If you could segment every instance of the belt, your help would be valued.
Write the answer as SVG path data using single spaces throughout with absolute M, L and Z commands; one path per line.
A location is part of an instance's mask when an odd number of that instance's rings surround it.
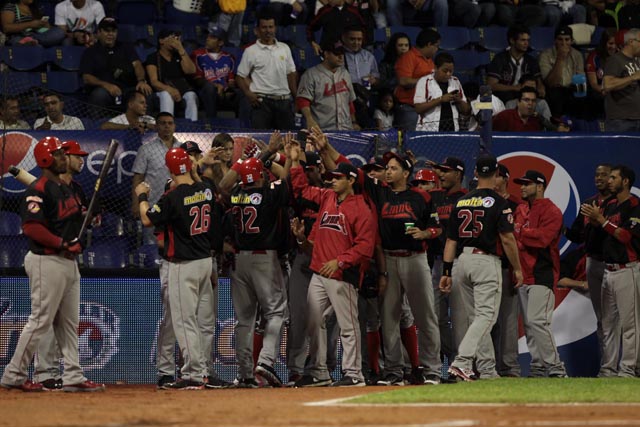
M 464 247 L 463 249 L 463 253 L 479 254 L 484 255 L 489 255 L 494 256 L 496 255 L 488 252 L 487 252 L 475 247 Z
M 634 266 L 638 263 L 636 262 L 632 262 L 628 263 L 607 263 L 605 264 L 605 268 L 609 271 L 617 271 L 621 270 L 625 268 L 629 268 Z
M 61 251 L 56 254 L 67 259 L 71 260 L 75 260 L 77 255 L 67 251 Z
M 238 253 L 241 254 L 253 254 L 253 255 L 257 254 L 261 254 L 263 255 L 268 253 L 268 251 L 266 250 L 239 250 Z
M 289 100 L 291 99 L 291 95 L 280 95 L 282 96 L 275 95 L 257 94 L 258 98 L 263 98 L 273 100 L 281 101 L 285 100 Z
M 385 254 L 394 257 L 408 257 L 416 255 L 424 254 L 426 252 L 422 251 L 418 251 L 398 250 L 394 250 L 392 251 L 385 251 Z

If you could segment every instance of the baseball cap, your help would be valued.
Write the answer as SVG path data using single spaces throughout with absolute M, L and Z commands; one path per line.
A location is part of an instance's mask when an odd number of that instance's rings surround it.
M 330 40 L 326 41 L 321 44 L 321 48 L 323 52 L 331 52 L 335 54 L 344 54 L 344 47 L 341 41 L 339 40 L 334 41 Z
M 307 167 L 319 167 L 322 162 L 322 161 L 320 157 L 316 152 L 312 151 L 306 151 L 305 154 L 306 160 L 305 162 L 301 161 L 300 163 L 306 168 Z
M 551 117 L 551 122 L 557 125 L 563 124 L 564 125 L 570 128 L 573 126 L 573 122 L 571 118 L 565 115 L 558 117 Z
M 500 176 L 506 179 L 508 179 L 510 176 L 510 172 L 509 170 L 504 164 L 500 163 L 498 164 L 499 176 Z
M 106 17 L 102 19 L 98 25 L 98 29 L 100 30 L 111 29 L 116 29 L 117 31 L 118 25 L 117 27 L 117 22 L 114 18 L 108 17 Z
M 338 176 L 343 177 L 341 176 L 357 178 L 358 174 L 357 168 L 350 163 L 343 162 L 338 164 L 335 170 L 331 171 L 329 174 L 333 176 Z
M 498 163 L 496 157 L 492 155 L 487 153 L 488 154 L 483 154 L 479 156 L 476 162 L 476 171 L 481 174 L 489 174 L 496 171 L 498 168 Z
M 82 156 L 86 156 L 90 153 L 82 150 L 78 142 L 73 140 L 70 140 L 62 142 L 62 147 L 65 151 L 65 154 L 72 155 Z
M 465 167 L 464 161 L 459 158 L 455 157 L 446 157 L 444 162 L 435 166 L 437 169 L 450 170 L 459 171 L 464 173 Z
M 193 141 L 186 141 L 180 145 L 180 148 L 184 149 L 187 153 L 191 154 L 192 153 L 202 153 L 202 151 L 199 147 L 197 143 Z
M 412 174 L 414 165 L 408 156 L 402 156 L 396 153 L 390 151 L 383 154 L 383 160 L 385 167 L 391 159 L 396 159 L 400 164 L 403 169 L 408 171 Z
M 226 38 L 226 34 L 225 30 L 217 26 L 210 26 L 208 29 L 208 35 L 222 40 Z
M 546 189 L 547 183 L 546 177 L 540 172 L 535 170 L 527 170 L 523 177 L 514 179 L 514 183 L 522 185 L 523 184 L 532 184 L 530 183 L 542 184 Z
M 162 28 L 158 33 L 158 40 L 161 40 L 166 38 L 170 36 L 180 36 L 181 32 L 178 30 L 167 28 Z
M 556 29 L 554 38 L 562 35 L 563 36 L 569 36 L 573 39 L 573 33 L 572 29 L 568 26 L 561 26 Z
M 385 163 L 382 157 L 378 156 L 371 158 L 368 164 L 362 166 L 361 168 L 364 172 L 368 172 L 374 169 L 385 169 Z

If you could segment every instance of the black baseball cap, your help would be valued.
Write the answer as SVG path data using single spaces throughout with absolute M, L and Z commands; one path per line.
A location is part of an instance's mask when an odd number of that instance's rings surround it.
M 193 141 L 186 141 L 180 145 L 180 148 L 184 149 L 187 153 L 202 153 L 202 151 L 199 147 L 197 143 Z
M 208 35 L 212 37 L 214 37 L 221 40 L 224 40 L 226 36 L 226 31 L 220 27 L 216 26 L 210 26 L 208 30 Z
M 504 164 L 500 163 L 498 163 L 499 176 L 500 176 L 506 179 L 509 179 L 510 175 L 510 171 L 509 170 Z
M 167 28 L 162 28 L 158 33 L 158 40 L 161 40 L 166 38 L 170 36 L 181 36 L 181 32 L 178 30 Z
M 572 29 L 568 26 L 564 25 L 566 26 L 560 26 L 556 29 L 554 38 L 555 37 L 562 36 L 569 36 L 573 39 L 573 33 Z
M 302 161 L 300 162 L 305 168 L 308 167 L 319 167 L 322 163 L 322 161 L 320 157 L 316 152 L 312 151 L 306 151 L 305 153 L 306 161 Z
M 541 172 L 534 170 L 527 170 L 524 176 L 514 179 L 514 183 L 522 185 L 525 184 L 525 185 L 534 183 L 538 184 L 542 184 L 545 189 L 547 186 L 547 180 L 545 176 Z
M 383 154 L 383 160 L 385 167 L 391 159 L 396 159 L 400 164 L 403 169 L 408 171 L 411 173 L 413 172 L 414 164 L 408 156 L 402 156 L 394 152 L 390 151 Z
M 113 18 L 110 17 L 106 17 L 102 19 L 98 25 L 98 29 L 101 30 L 109 29 L 113 29 L 117 30 L 118 26 L 117 25 L 117 21 Z
M 333 53 L 337 55 L 344 54 L 345 51 L 344 46 L 340 40 L 328 40 L 330 41 L 326 41 L 321 44 L 321 48 L 323 52 L 329 52 Z
M 335 176 L 339 176 L 352 177 L 357 179 L 358 175 L 357 168 L 350 163 L 342 162 L 337 165 L 336 169 L 330 172 L 329 175 Z
M 465 167 L 464 161 L 459 158 L 455 157 L 446 157 L 444 162 L 435 166 L 437 169 L 458 171 L 464 173 Z
M 476 171 L 481 174 L 489 174 L 498 170 L 498 163 L 496 157 L 492 155 L 487 153 L 488 154 L 483 154 L 479 156 L 476 162 Z
M 368 172 L 375 169 L 385 169 L 385 163 L 382 157 L 378 156 L 371 158 L 368 164 L 362 166 L 361 169 L 365 172 L 369 173 Z

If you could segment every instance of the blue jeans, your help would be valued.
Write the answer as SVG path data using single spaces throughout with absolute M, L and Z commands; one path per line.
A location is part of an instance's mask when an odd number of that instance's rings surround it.
M 216 18 L 211 21 L 209 25 L 213 23 L 227 32 L 227 36 L 226 44 L 230 46 L 239 47 L 241 46 L 242 23 L 244 14 L 244 12 L 239 12 L 241 13 L 229 15 L 231 14 L 220 13 Z
M 548 5 L 544 7 L 547 21 L 546 22 L 546 26 L 551 27 L 557 27 L 561 22 L 563 18 L 564 14 L 561 8 L 553 5 Z M 584 6 L 579 4 L 574 4 L 568 11 L 566 15 L 570 15 L 572 23 L 585 23 L 586 21 L 587 14 L 586 10 Z
M 447 0 L 427 0 L 420 11 L 425 12 L 429 11 L 432 13 L 433 25 L 436 26 L 448 26 L 448 5 Z M 387 15 L 389 26 L 400 26 L 404 25 L 403 21 L 403 15 L 402 0 L 387 0 Z M 407 10 L 408 14 L 405 14 L 404 18 L 409 19 L 418 12 L 412 9 L 411 12 Z M 410 13 L 412 16 L 406 16 Z
M 66 36 L 65 32 L 61 28 L 54 26 L 43 32 L 31 32 L 27 35 L 38 41 L 41 46 L 46 47 L 61 45 Z M 16 36 L 12 36 L 9 43 L 11 45 L 19 45 L 19 41 L 25 37 L 25 35 L 20 35 Z

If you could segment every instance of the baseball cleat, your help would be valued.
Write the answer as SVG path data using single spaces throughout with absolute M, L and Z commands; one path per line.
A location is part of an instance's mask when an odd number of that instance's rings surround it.
M 290 374 L 289 377 L 288 381 L 286 385 L 288 387 L 294 387 L 296 382 L 300 380 L 302 377 L 302 375 L 301 374 L 293 373 L 295 374 Z
M 239 388 L 257 388 L 260 386 L 259 385 L 255 378 L 237 378 L 234 382 L 234 387 Z
M 441 383 L 441 379 L 437 375 L 429 374 L 424 376 L 424 380 L 423 384 L 428 385 L 438 385 Z
M 454 366 L 450 366 L 448 370 L 449 374 L 461 380 L 469 382 L 477 380 L 477 377 L 472 369 L 459 368 Z
M 168 389 L 168 385 L 174 382 L 175 380 L 173 376 L 168 375 L 164 375 L 159 377 L 157 384 L 157 389 L 160 390 L 164 390 Z
M 44 391 L 61 391 L 63 388 L 63 383 L 61 379 L 57 379 L 51 378 L 41 382 L 41 383 L 43 387 Z
M 363 387 L 367 384 L 363 381 L 353 377 L 345 375 L 341 380 L 333 382 L 331 385 L 333 387 Z
M 173 390 L 201 390 L 205 388 L 204 382 L 197 381 L 191 380 L 181 379 L 177 381 L 166 385 L 166 389 Z
M 41 383 L 33 382 L 27 379 L 23 384 L 17 385 L 10 384 L 0 383 L 0 387 L 11 390 L 20 390 L 24 392 L 40 392 L 45 391 Z
M 295 383 L 294 387 L 298 388 L 313 387 L 322 387 L 329 386 L 333 380 L 329 379 L 318 379 L 310 375 L 305 375 Z
M 393 374 L 388 374 L 383 377 L 383 378 L 378 380 L 376 384 L 376 385 L 387 386 L 404 386 L 405 382 L 403 378 L 395 375 Z
M 271 386 L 275 388 L 282 387 L 282 382 L 273 368 L 263 363 L 259 363 L 255 369 L 255 375 L 259 376 L 265 380 Z
M 205 388 L 214 389 L 224 389 L 232 387 L 233 385 L 232 383 L 225 381 L 216 376 L 211 376 L 205 377 Z
M 81 383 L 69 385 L 63 385 L 63 392 L 100 392 L 105 391 L 105 384 L 98 384 L 93 382 L 89 380 L 87 380 Z

